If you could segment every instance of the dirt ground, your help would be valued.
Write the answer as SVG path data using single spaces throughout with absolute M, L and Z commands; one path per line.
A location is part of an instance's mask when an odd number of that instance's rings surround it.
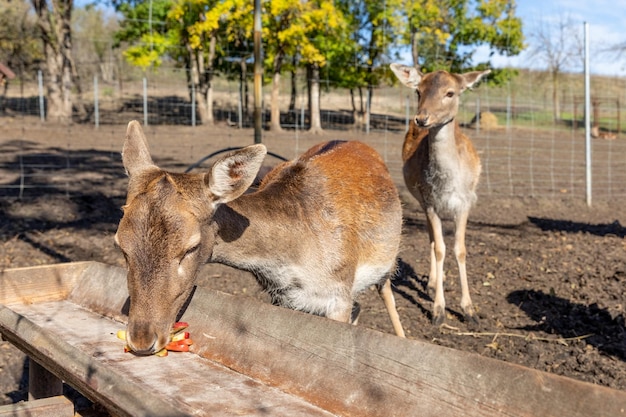
M 468 266 L 472 298 L 481 321 L 475 326 L 467 326 L 460 313 L 460 288 L 456 264 L 452 252 L 452 224 L 447 220 L 446 297 L 448 313 L 445 326 L 435 327 L 430 323 L 432 302 L 425 289 L 429 267 L 428 241 L 423 214 L 416 201 L 398 184 L 404 205 L 405 222 L 398 272 L 393 282 L 400 317 L 409 337 L 617 389 L 626 389 L 626 335 L 625 331 L 626 239 L 626 211 L 622 201 L 597 202 L 589 209 L 583 201 L 506 198 L 495 198 L 481 195 L 470 217 L 467 236 Z M 22 199 L 12 196 L 9 189 L 0 200 L 0 269 L 74 261 L 93 260 L 123 266 L 123 258 L 113 245 L 113 235 L 120 217 L 125 194 L 126 180 L 119 158 L 125 127 L 119 125 L 113 129 L 120 134 L 112 149 L 98 150 L 98 145 L 89 145 L 90 162 L 85 162 L 84 171 L 94 170 L 98 175 L 76 174 L 82 192 L 71 189 L 27 190 Z M 267 300 L 250 274 L 219 265 L 206 265 L 200 272 L 197 284 L 236 294 Z M 25 357 L 6 342 L 0 343 L 0 403 L 23 400 L 26 394 Z M 9 165 L 20 159 L 17 155 L 27 141 L 30 148 L 49 155 L 55 147 L 48 137 L 39 137 L 34 133 L 12 133 L 0 133 L 0 148 L 3 160 Z M 390 333 L 394 332 L 376 291 L 371 290 L 362 295 L 360 325 Z M 155 137 L 149 137 L 151 144 L 169 137 L 165 128 Z M 185 164 L 172 155 L 171 166 L 182 168 Z M 306 140 L 320 141 L 326 138 L 318 136 Z M 284 146 L 294 147 L 292 141 L 283 141 Z M 278 140 L 273 149 L 280 152 Z M 252 137 L 248 130 L 246 140 Z

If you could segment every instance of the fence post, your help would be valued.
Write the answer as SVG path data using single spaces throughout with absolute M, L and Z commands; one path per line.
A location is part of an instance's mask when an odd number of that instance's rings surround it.
M 45 120 L 45 107 L 44 103 L 43 86 L 43 79 L 42 72 L 40 69 L 38 72 L 38 85 L 39 95 L 40 115 L 41 121 L 44 122 Z
M 143 102 L 144 122 L 144 126 L 148 126 L 148 122 L 147 95 L 147 79 L 145 76 L 143 79 Z
M 196 126 L 196 106 L 195 99 L 196 101 L 195 86 L 195 82 L 192 81 L 191 86 L 191 108 L 192 126 Z
M 407 94 L 405 102 L 406 104 L 406 111 L 405 126 L 405 130 L 407 133 L 409 129 L 409 125 L 410 121 L 409 122 L 410 114 L 410 96 L 408 95 Z
M 243 93 L 240 88 L 240 93 L 238 103 L 238 128 L 241 129 L 243 128 Z
M 509 95 L 507 95 L 507 109 L 506 122 L 506 126 L 507 132 L 510 128 L 511 118 L 511 96 Z
M 476 114 L 475 118 L 476 122 L 475 124 L 476 128 L 476 132 L 479 133 L 480 131 L 480 97 L 477 97 L 476 102 Z
M 94 110 L 95 124 L 95 128 L 98 129 L 99 127 L 99 99 L 98 82 L 98 78 L 97 74 L 95 75 L 94 76 Z
M 584 112 L 585 116 L 585 123 L 586 175 L 586 202 L 588 206 L 592 206 L 592 178 L 591 155 L 590 121 L 590 84 L 589 61 L 589 26 L 588 22 L 584 22 L 584 77 L 585 99 L 585 108 Z
M 370 100 L 371 100 L 370 90 L 368 87 L 367 91 L 366 108 L 366 134 L 370 134 L 370 118 L 371 104 Z

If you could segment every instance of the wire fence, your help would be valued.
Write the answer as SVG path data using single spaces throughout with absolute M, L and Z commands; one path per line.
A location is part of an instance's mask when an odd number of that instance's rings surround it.
M 37 73 L 12 81 L 1 103 L 0 124 L 0 198 L 25 197 L 43 192 L 76 193 L 85 183 L 117 181 L 122 174 L 119 156 L 126 124 L 133 119 L 141 120 L 159 140 L 150 145 L 166 165 L 183 170 L 207 155 L 227 146 L 241 146 L 252 142 L 252 98 L 242 94 L 238 72 L 214 74 L 213 90 L 215 126 L 201 125 L 184 70 L 164 67 L 147 73 L 128 68 L 120 75 L 107 79 L 94 76 L 97 70 L 81 75 L 80 96 L 83 112 L 75 111 L 74 124 L 59 126 L 46 122 L 46 96 Z M 485 83 L 463 95 L 458 120 L 479 149 L 483 167 L 479 194 L 506 197 L 586 198 L 586 165 L 582 74 L 562 74 L 556 96 L 552 84 L 542 73 L 522 71 L 515 81 L 497 88 Z M 358 139 L 371 144 L 382 153 L 398 185 L 402 186 L 401 146 L 405 131 L 416 107 L 416 98 L 410 90 L 401 86 L 374 87 L 371 95 L 366 91 L 339 89 L 324 79 L 321 100 L 323 136 L 307 134 L 309 119 L 304 75 L 298 75 L 293 83 L 289 76 L 282 77 L 280 102 L 282 133 L 265 131 L 263 137 L 270 150 L 290 158 L 304 151 L 309 143 L 329 139 Z M 624 120 L 621 104 L 626 101 L 626 79 L 595 76 L 592 81 L 592 109 L 594 132 L 591 151 L 593 200 L 607 200 L 626 197 L 626 178 Z M 268 127 L 270 86 L 265 85 L 263 106 L 264 124 Z M 298 88 L 291 94 L 293 84 Z

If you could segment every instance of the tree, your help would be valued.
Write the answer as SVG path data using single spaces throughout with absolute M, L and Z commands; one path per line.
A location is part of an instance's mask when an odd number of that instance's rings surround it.
M 97 8 L 92 5 L 88 5 L 83 8 L 75 8 L 73 15 L 72 24 L 75 41 L 73 44 L 73 54 L 76 60 L 83 62 L 95 63 L 97 67 L 95 70 L 89 67 L 84 68 L 80 73 L 82 78 L 86 75 L 90 77 L 96 74 L 105 82 L 113 82 L 115 77 L 116 67 L 118 63 L 117 54 L 113 56 L 112 51 L 114 40 L 114 34 L 119 29 L 116 16 L 109 14 L 102 8 Z
M 313 124 L 311 130 L 316 131 L 322 130 L 319 121 L 319 78 L 318 73 L 320 68 L 326 64 L 326 58 L 320 50 L 324 38 L 328 39 L 341 24 L 341 15 L 330 0 L 307 1 L 295 0 L 274 0 L 264 2 L 263 25 L 263 35 L 265 58 L 265 67 L 270 69 L 272 84 L 270 108 L 270 130 L 281 130 L 280 121 L 280 79 L 283 68 L 295 60 L 289 58 L 298 57 L 295 61 L 306 65 L 311 76 L 309 86 L 309 94 L 313 93 L 316 97 L 310 97 L 309 102 Z
M 220 54 L 219 38 L 232 23 L 229 18 L 233 15 L 238 16 L 245 13 L 249 16 L 252 9 L 250 3 L 242 0 L 156 0 L 150 3 L 119 1 L 116 8 L 126 16 L 117 39 L 133 43 L 125 52 L 126 58 L 133 64 L 146 68 L 160 65 L 163 56 L 169 56 L 186 69 L 190 94 L 195 94 L 199 117 L 203 124 L 214 124 L 212 92 L 212 84 L 215 62 Z M 145 22 L 159 22 L 154 25 Z
M 335 8 L 333 1 L 322 0 L 317 2 L 316 7 L 310 13 L 305 31 L 309 44 L 303 44 L 299 49 L 298 54 L 307 69 L 308 103 L 310 118 L 310 132 L 317 133 L 322 133 L 320 99 L 321 99 L 320 72 L 327 64 L 328 60 L 337 50 L 342 48 L 340 42 L 348 26 L 341 11 Z
M 349 23 L 348 39 L 344 40 L 343 49 L 338 51 L 333 60 L 333 68 L 332 79 L 336 81 L 339 86 L 350 88 L 356 125 L 362 125 L 365 112 L 364 99 L 364 88 L 371 99 L 374 89 L 386 75 L 386 70 L 382 69 L 390 60 L 391 56 L 397 56 L 401 35 L 404 31 L 404 13 L 401 0 L 388 0 L 384 2 L 373 0 L 341 0 L 337 2 Z M 360 100 L 360 107 L 358 112 L 354 103 L 354 93 L 357 89 Z
M 405 42 L 410 45 L 413 64 L 425 70 L 444 69 L 455 72 L 463 72 L 472 67 L 473 53 L 478 45 L 488 45 L 491 51 L 510 56 L 519 54 L 524 47 L 521 19 L 515 16 L 515 0 L 486 0 L 478 2 L 467 0 L 411 0 L 405 2 L 409 30 Z M 489 62 L 480 63 L 477 67 L 490 67 Z
M 52 121 L 66 123 L 71 122 L 73 101 L 72 87 L 80 85 L 74 81 L 77 76 L 72 54 L 71 17 L 74 0 L 31 0 L 37 16 L 37 23 L 43 43 L 43 48 L 45 60 L 45 80 L 47 91 L 47 118 Z
M 27 0 L 16 1 L 6 0 L 0 0 L 0 9 L 4 10 L 0 15 L 0 61 L 13 70 L 21 81 L 30 73 L 37 69 L 38 62 L 44 57 L 38 29 L 34 17 L 31 12 L 31 7 Z M 5 80 L 0 101 L 0 111 L 4 111 L 4 100 L 10 83 Z
M 561 16 L 557 22 L 549 23 L 543 20 L 539 21 L 538 25 L 530 32 L 531 46 L 529 52 L 531 57 L 547 65 L 552 85 L 553 111 L 553 118 L 555 122 L 560 120 L 559 78 L 562 72 L 582 57 L 582 40 L 579 31 L 572 22 L 571 19 Z

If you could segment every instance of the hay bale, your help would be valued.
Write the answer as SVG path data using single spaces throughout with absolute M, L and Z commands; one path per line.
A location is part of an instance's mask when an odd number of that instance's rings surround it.
M 489 130 L 490 129 L 494 129 L 498 127 L 498 122 L 497 118 L 495 114 L 491 112 L 481 112 L 479 115 L 480 118 L 479 123 L 480 128 Z M 471 126 L 475 127 L 477 122 L 477 118 L 475 115 L 470 124 Z

